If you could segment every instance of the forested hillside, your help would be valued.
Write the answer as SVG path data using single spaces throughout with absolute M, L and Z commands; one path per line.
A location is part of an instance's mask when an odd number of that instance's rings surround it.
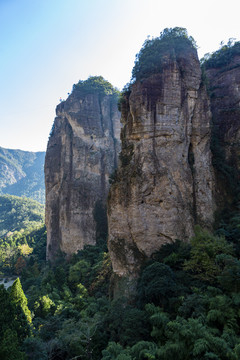
M 0 198 L 0 275 L 4 277 L 5 276 L 20 275 L 26 265 L 26 261 L 31 254 L 32 261 L 36 256 L 41 261 L 45 261 L 46 233 L 44 222 L 44 206 L 36 201 L 31 199 L 8 195 L 2 195 Z
M 30 152 L 26 151 L 5 149 L 0 147 L 0 194 L 9 194 L 19 196 L 25 196 L 36 200 L 44 204 L 45 198 L 44 171 L 44 166 L 45 152 Z
M 43 224 L 44 220 L 44 205 L 41 204 L 34 200 L 19 197 L 10 195 L 2 195 L 0 198 L 0 236 L 8 236 L 12 233 L 21 231 L 38 226 Z

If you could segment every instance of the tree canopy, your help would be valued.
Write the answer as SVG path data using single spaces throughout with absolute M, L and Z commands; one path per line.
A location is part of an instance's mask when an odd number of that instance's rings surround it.
M 73 90 L 79 91 L 84 94 L 93 93 L 98 93 L 101 95 L 118 95 L 119 91 L 115 88 L 113 87 L 111 83 L 106 80 L 101 76 L 91 76 L 86 80 L 81 80 L 80 79 L 78 83 L 73 85 Z
M 207 69 L 214 68 L 222 68 L 220 67 L 229 65 L 232 60 L 236 55 L 240 55 L 240 41 L 237 42 L 233 40 L 235 39 L 229 39 L 228 43 L 226 44 L 221 43 L 221 44 L 220 48 L 216 51 L 212 53 L 209 53 L 205 54 L 201 61 L 202 66 Z
M 25 230 L 25 229 L 43 225 L 44 219 L 44 205 L 41 204 L 34 200 L 26 198 L 23 198 L 11 195 L 0 195 L 0 237 L 8 235 L 16 231 Z
M 161 32 L 160 36 L 152 39 L 148 38 L 145 41 L 140 51 L 136 56 L 135 64 L 132 73 L 132 81 L 139 80 L 147 77 L 153 74 L 160 72 L 162 67 L 164 63 L 164 56 L 169 55 L 174 57 L 179 55 L 183 51 L 187 51 L 190 49 L 196 48 L 196 43 L 194 39 L 190 35 L 189 37 L 186 28 L 176 27 L 174 28 L 166 28 Z

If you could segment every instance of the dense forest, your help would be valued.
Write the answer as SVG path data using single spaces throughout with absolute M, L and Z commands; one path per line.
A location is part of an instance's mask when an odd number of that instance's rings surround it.
M 96 246 L 87 246 L 69 259 L 60 253 L 54 264 L 45 262 L 46 231 L 43 223 L 21 229 L 22 224 L 10 235 L 1 238 L 1 274 L 20 276 L 9 290 L 0 286 L 0 359 L 5 360 L 25 359 L 38 360 L 71 360 L 75 359 L 108 360 L 221 360 L 238 360 L 240 356 L 240 220 L 239 208 L 235 197 L 235 204 L 217 213 L 214 231 L 211 233 L 196 226 L 195 235 L 186 243 L 177 240 L 172 244 L 165 245 L 147 261 L 141 271 L 134 299 L 112 299 L 111 282 L 112 269 L 107 249 L 107 234 L 99 234 Z M 151 54 L 153 47 L 161 46 L 161 38 L 165 41 L 166 37 L 175 42 L 180 38 L 180 46 L 184 46 L 185 41 L 195 46 L 193 40 L 187 36 L 186 32 L 178 28 L 171 35 L 171 31 L 166 31 L 160 38 L 146 41 L 137 58 L 133 77 L 144 76 L 145 71 L 153 72 L 157 65 L 153 60 L 153 67 L 145 68 L 145 62 Z M 231 169 L 225 170 L 217 161 L 215 165 L 224 177 L 231 175 Z M 217 62 L 221 55 L 226 56 L 225 48 L 217 54 Z M 210 64 L 215 55 L 205 60 Z M 238 178 L 233 187 L 238 189 Z M 21 207 L 27 206 L 22 204 L 17 211 L 22 212 Z M 13 251 L 13 257 L 6 256 Z M 81 82 L 77 85 L 81 90 Z
M 0 272 L 3 275 L 19 274 L 22 267 L 26 266 L 24 256 L 27 256 L 33 252 L 33 246 L 35 251 L 39 251 L 39 247 L 43 246 L 44 250 L 40 258 L 45 259 L 45 247 L 46 237 L 44 234 L 44 243 L 42 244 L 41 239 L 46 230 L 45 231 L 44 218 L 44 206 L 36 201 L 30 199 L 7 195 L 2 195 L 0 198 Z
M 16 316 L 10 329 L 14 334 L 1 327 L 1 349 L 5 350 L 5 345 L 14 335 L 17 339 L 8 350 L 7 355 L 3 352 L 2 359 L 14 359 L 16 350 L 28 359 L 175 359 L 183 360 L 190 359 L 240 359 L 240 315 L 239 310 L 240 296 L 239 226 L 240 222 L 235 213 L 229 220 L 228 224 L 216 229 L 215 235 L 196 227 L 196 234 L 188 244 L 180 241 L 162 247 L 143 268 L 139 279 L 135 302 L 129 302 L 123 298 L 113 300 L 109 296 L 110 282 L 112 272 L 105 239 L 98 239 L 97 246 L 87 246 L 68 261 L 61 255 L 52 266 L 44 261 L 44 256 L 46 235 L 43 228 L 31 235 L 33 252 L 22 254 L 24 266 L 15 266 L 14 273 L 21 275 L 21 282 L 17 280 L 19 288 L 21 285 L 29 304 L 24 303 L 31 313 L 27 322 L 23 306 L 15 306 L 11 300 L 11 292 L 3 289 L 0 300 L 6 311 L 1 315 L 7 319 L 8 303 L 25 319 L 24 334 L 19 334 L 20 319 Z

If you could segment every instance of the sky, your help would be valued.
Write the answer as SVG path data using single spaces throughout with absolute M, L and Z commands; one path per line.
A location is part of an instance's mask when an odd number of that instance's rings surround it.
M 218 50 L 222 41 L 226 43 L 230 37 L 240 41 L 240 27 L 239 16 L 240 4 L 239 0 L 204 0 L 198 1 L 186 0 L 34 0 L 0 0 L 0 147 L 33 151 L 46 151 L 48 138 L 55 116 L 55 110 L 60 98 L 66 99 L 74 84 L 91 76 L 101 75 L 120 91 L 130 80 L 135 58 L 146 38 L 159 36 L 163 29 L 177 26 L 186 28 L 196 41 L 200 58 L 206 53 Z

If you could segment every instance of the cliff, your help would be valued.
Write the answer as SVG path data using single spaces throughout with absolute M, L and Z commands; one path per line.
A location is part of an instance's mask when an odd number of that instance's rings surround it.
M 238 201 L 240 166 L 240 124 L 239 120 L 240 116 L 240 43 L 238 42 L 231 46 L 224 46 L 210 57 L 204 64 L 205 74 L 211 101 L 211 108 L 213 120 L 212 145 L 212 149 L 214 157 L 214 167 L 216 175 L 217 202 L 219 209 L 232 206 L 232 203 Z
M 117 108 L 117 94 L 110 84 L 100 77 L 93 77 L 84 82 L 80 81 L 74 88 L 68 99 L 57 106 L 55 119 L 52 132 L 47 147 L 45 166 L 46 206 L 47 248 L 47 258 L 52 260 L 59 250 L 69 255 L 76 252 L 86 244 L 96 244 L 96 235 L 106 232 L 106 199 L 109 187 L 109 177 L 116 167 L 119 148 L 120 124 L 120 114 Z
M 109 234 L 108 245 L 115 276 L 115 293 L 124 289 L 126 293 L 133 291 L 140 268 L 146 260 L 164 244 L 173 242 L 176 238 L 187 242 L 193 234 L 195 223 L 207 228 L 212 226 L 214 209 L 213 190 L 213 171 L 211 162 L 210 139 L 210 125 L 211 115 L 209 102 L 205 87 L 201 80 L 201 70 L 196 50 L 190 41 L 177 42 L 169 49 L 163 39 L 156 40 L 148 41 L 140 53 L 133 73 L 136 79 L 122 100 L 122 151 L 120 155 L 120 164 L 110 191 L 108 202 L 108 212 Z M 150 54 L 152 67 L 147 69 L 148 54 Z M 155 59 L 152 58 L 153 51 L 155 51 Z M 159 53 L 155 50 L 159 44 Z

